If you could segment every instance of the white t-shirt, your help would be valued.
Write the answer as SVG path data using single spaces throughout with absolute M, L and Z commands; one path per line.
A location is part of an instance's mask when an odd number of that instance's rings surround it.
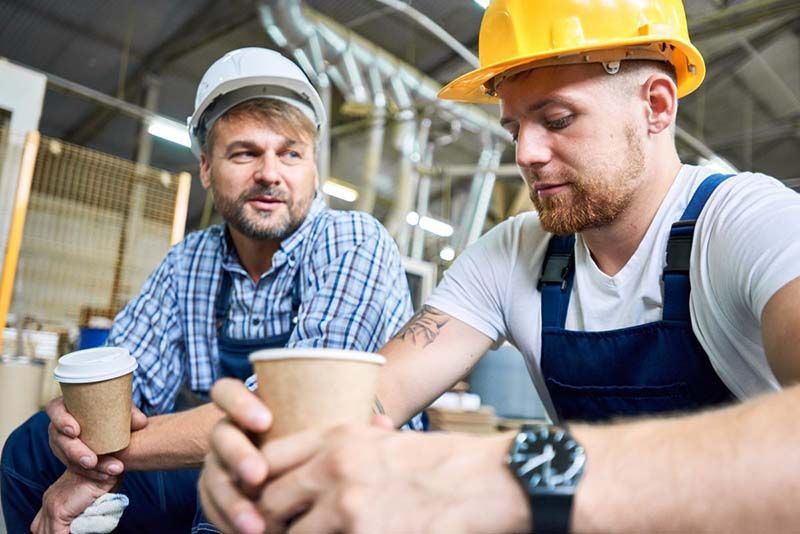
M 800 196 L 773 178 L 760 174 L 744 173 L 724 181 L 710 197 L 697 222 L 691 254 L 690 279 L 691 283 L 690 310 L 693 330 L 721 379 L 738 398 L 742 399 L 781 388 L 766 360 L 761 335 L 761 313 L 773 294 L 800 274 Z M 532 211 L 510 219 L 495 227 L 460 255 L 427 302 L 482 332 L 499 344 L 507 339 L 524 355 L 531 377 L 550 415 L 555 414 L 540 373 L 541 305 L 537 284 L 550 234 L 541 228 L 537 214 Z M 596 331 L 617 329 L 658 321 L 662 318 L 661 274 L 666 263 L 666 247 L 671 224 L 679 219 L 701 181 L 715 172 L 708 168 L 683 165 L 635 253 L 615 276 L 608 276 L 598 269 L 582 237 L 578 234 L 575 247 L 575 277 L 565 326 L 567 330 Z

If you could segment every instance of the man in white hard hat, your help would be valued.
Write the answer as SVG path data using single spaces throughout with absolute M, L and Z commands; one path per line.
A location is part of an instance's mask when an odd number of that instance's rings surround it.
M 325 347 L 373 351 L 382 346 L 411 315 L 410 296 L 397 248 L 384 228 L 369 214 L 328 210 L 319 194 L 314 145 L 327 120 L 320 98 L 299 67 L 275 51 L 248 47 L 228 53 L 209 68 L 198 87 L 195 111 L 188 121 L 193 150 L 200 160 L 200 177 L 226 224 L 191 234 L 172 249 L 144 285 L 141 293 L 120 312 L 110 333 L 109 344 L 128 348 L 138 361 L 133 384 L 133 403 L 149 416 L 172 412 L 182 384 L 195 396 L 206 400 L 212 384 L 221 376 L 252 380 L 248 354 L 256 349 L 284 347 Z M 80 428 L 59 399 L 16 431 L 7 442 L 2 463 L 2 492 L 5 520 L 11 532 L 27 532 L 41 504 L 33 529 L 38 532 L 67 532 L 73 519 L 98 497 L 113 488 L 131 500 L 117 532 L 159 532 L 188 531 L 195 513 L 197 469 L 207 451 L 208 433 L 222 413 L 211 404 L 148 419 L 136 409 L 130 446 L 120 453 L 98 458 L 81 440 Z M 43 497 L 44 490 L 60 476 Z
M 553 422 L 491 437 L 397 433 L 378 427 L 347 426 L 324 434 L 310 432 L 271 442 L 260 452 L 229 421 L 216 428 L 200 485 L 206 515 L 224 529 L 250 523 L 255 531 L 340 532 L 794 532 L 800 524 L 800 255 L 800 197 L 777 180 L 754 172 L 720 176 L 714 169 L 680 163 L 674 137 L 678 99 L 700 86 L 705 70 L 702 57 L 689 40 L 681 0 L 495 0 L 487 7 L 480 33 L 480 67 L 443 88 L 441 98 L 484 102 L 499 99 L 503 124 L 516 142 L 516 160 L 537 210 L 500 224 L 457 259 L 422 311 L 381 352 L 387 359 L 379 390 L 380 400 L 395 423 L 427 404 L 472 368 L 486 349 L 507 339 L 520 350 Z M 211 394 L 241 428 L 260 432 L 265 429 L 237 417 L 263 408 L 249 391 L 223 381 Z

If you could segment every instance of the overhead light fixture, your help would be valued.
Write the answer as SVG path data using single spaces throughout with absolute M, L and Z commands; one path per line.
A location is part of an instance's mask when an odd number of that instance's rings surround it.
M 440 258 L 445 261 L 450 262 L 455 258 L 455 250 L 450 246 L 445 246 L 440 252 Z
M 424 230 L 442 237 L 450 237 L 454 232 L 453 227 L 448 223 L 426 216 L 421 216 L 421 218 L 417 212 L 412 211 L 407 214 L 406 221 L 409 225 L 414 226 L 418 225 Z
M 474 0 L 476 4 L 478 4 L 481 8 L 485 9 L 487 8 L 490 1 L 491 0 Z
M 421 216 L 419 222 L 419 224 L 422 229 L 442 237 L 450 237 L 454 232 L 453 227 L 448 223 L 426 216 Z
M 148 133 L 152 135 L 172 142 L 183 146 L 189 148 L 191 147 L 191 141 L 186 126 L 176 121 L 160 117 L 155 117 L 149 121 L 148 129 Z
M 408 213 L 406 217 L 406 221 L 409 225 L 414 226 L 416 226 L 419 222 L 419 218 L 420 220 L 419 214 L 413 211 Z
M 358 197 L 358 191 L 353 187 L 347 184 L 337 180 L 329 178 L 325 182 L 322 187 L 322 191 L 327 195 L 340 199 L 347 202 L 354 202 Z

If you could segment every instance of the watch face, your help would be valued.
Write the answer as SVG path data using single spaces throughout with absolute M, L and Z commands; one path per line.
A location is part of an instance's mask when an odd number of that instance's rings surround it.
M 583 448 L 567 433 L 562 428 L 542 426 L 521 432 L 517 436 L 509 457 L 509 462 L 517 477 L 527 482 L 529 488 L 552 488 L 568 486 L 574 486 L 578 481 L 582 473 L 585 461 L 585 453 Z

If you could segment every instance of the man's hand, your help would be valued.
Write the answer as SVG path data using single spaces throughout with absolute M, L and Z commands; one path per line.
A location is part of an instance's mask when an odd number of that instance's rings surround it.
M 272 419 L 271 414 L 263 403 L 239 381 L 231 379 L 220 379 L 214 386 L 211 392 L 212 401 L 228 416 L 216 424 L 211 434 L 210 447 L 198 485 L 204 512 L 210 521 L 226 532 L 260 533 L 264 531 L 265 523 L 258 513 L 252 498 L 256 497 L 267 476 L 267 464 L 262 454 L 245 433 L 263 433 L 269 429 Z
M 31 525 L 31 531 L 35 534 L 68 534 L 72 522 L 99 497 L 110 491 L 115 485 L 118 480 L 114 477 L 109 477 L 103 481 L 98 481 L 87 478 L 67 470 L 44 494 L 42 506 Z
M 531 529 L 527 498 L 503 461 L 511 440 L 511 435 L 480 437 L 456 434 L 426 434 L 393 431 L 387 426 L 344 425 L 325 432 L 309 431 L 267 443 L 263 449 L 269 470 L 269 479 L 258 502 L 267 531 L 312 532 L 318 533 L 335 532 L 505 532 Z
M 123 463 L 111 454 L 99 457 L 84 443 L 80 439 L 80 426 L 77 421 L 65 408 L 63 398 L 59 397 L 48 403 L 46 410 L 51 422 L 48 429 L 50 447 L 58 459 L 67 466 L 68 470 L 72 471 L 84 477 L 102 482 L 107 481 L 111 477 L 120 475 L 124 469 Z M 132 407 L 131 430 L 136 431 L 144 428 L 147 424 L 147 418 L 138 408 Z

